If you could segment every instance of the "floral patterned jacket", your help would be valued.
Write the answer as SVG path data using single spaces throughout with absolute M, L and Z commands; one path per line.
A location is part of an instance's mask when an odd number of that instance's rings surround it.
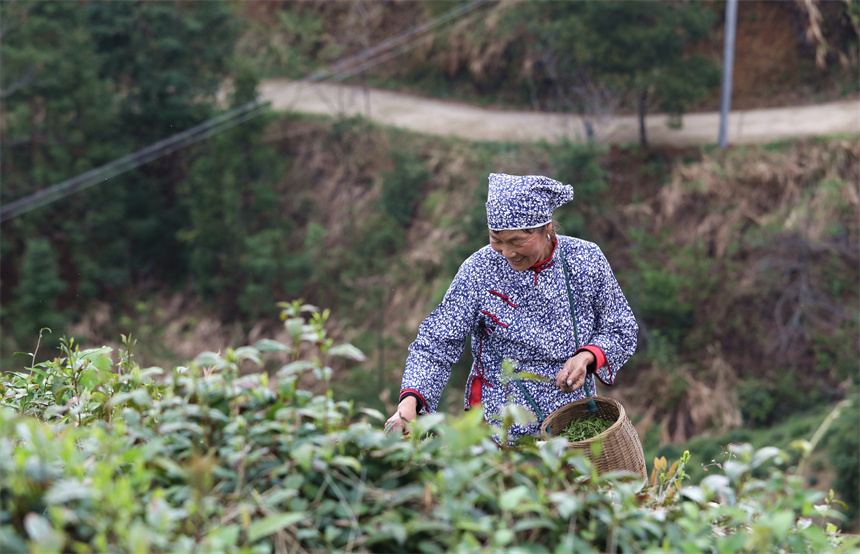
M 534 414 L 538 421 L 524 426 L 514 425 L 509 432 L 509 440 L 538 433 L 543 419 L 560 406 L 586 397 L 585 386 L 571 393 L 562 392 L 555 384 L 555 375 L 577 351 L 586 348 L 595 354 L 599 368 L 587 376 L 588 390 L 593 391 L 595 374 L 604 384 L 611 386 L 619 369 L 634 353 L 637 343 L 638 325 L 603 253 L 596 244 L 572 237 L 559 236 L 552 257 L 526 271 L 514 271 L 505 259 L 488 245 L 471 255 L 461 266 L 440 304 L 421 324 L 416 339 L 410 346 L 401 388 L 401 399 L 410 394 L 418 397 L 420 413 L 435 413 L 442 392 L 449 379 L 451 367 L 461 356 L 470 335 L 473 362 L 466 386 L 465 409 L 483 403 L 486 420 L 492 425 L 500 425 L 498 416 L 509 398 Z M 503 359 L 513 360 L 517 372 L 527 372 L 548 378 L 547 382 L 525 379 L 519 380 L 532 399 L 527 398 L 515 383 L 501 383 Z M 562 252 L 567 265 L 576 315 L 576 334 L 562 264 Z

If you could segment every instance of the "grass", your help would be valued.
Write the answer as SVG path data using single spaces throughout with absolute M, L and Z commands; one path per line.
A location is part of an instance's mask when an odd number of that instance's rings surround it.
M 787 451 L 791 451 L 791 443 L 796 440 L 809 440 L 827 416 L 832 407 L 828 405 L 812 412 L 795 414 L 784 421 L 766 428 L 751 429 L 741 428 L 717 435 L 700 435 L 683 444 L 672 444 L 660 445 L 656 444 L 656 433 L 643 437 L 646 462 L 651 465 L 655 457 L 665 456 L 669 460 L 678 459 L 686 449 L 691 452 L 691 459 L 686 471 L 691 478 L 687 483 L 696 484 L 709 473 L 707 468 L 724 463 L 731 455 L 732 444 L 749 443 L 756 449 L 766 446 L 774 446 Z M 826 473 L 828 469 L 824 453 L 820 456 L 813 455 L 812 470 L 817 468 L 819 473 Z M 827 488 L 828 480 L 818 478 L 819 484 Z

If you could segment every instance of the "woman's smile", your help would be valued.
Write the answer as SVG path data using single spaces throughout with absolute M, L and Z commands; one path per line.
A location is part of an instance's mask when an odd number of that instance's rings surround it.
M 553 229 L 548 225 L 540 229 L 535 229 L 530 232 L 523 230 L 490 231 L 490 244 L 493 249 L 505 258 L 512 268 L 517 271 L 523 271 L 550 256 L 553 250 L 553 242 L 544 239 Z

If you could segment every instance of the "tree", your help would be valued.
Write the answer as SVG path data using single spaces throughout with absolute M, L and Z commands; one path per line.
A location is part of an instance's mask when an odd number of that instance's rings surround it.
M 66 316 L 59 310 L 58 301 L 60 294 L 66 290 L 67 284 L 61 279 L 56 253 L 49 240 L 45 238 L 33 238 L 27 239 L 20 269 L 21 277 L 15 291 L 15 300 L 10 306 L 6 323 L 13 328 L 16 336 L 24 341 L 38 335 L 40 328 L 46 327 L 57 330 L 65 324 Z
M 587 58 L 582 63 L 600 79 L 635 95 L 640 131 L 640 146 L 648 146 L 644 120 L 651 100 L 672 116 L 679 119 L 690 102 L 707 94 L 708 88 L 716 84 L 718 77 L 717 69 L 707 58 L 688 54 L 688 47 L 708 34 L 714 19 L 714 13 L 696 3 L 652 2 L 590 2 L 582 4 L 580 17 L 585 31 L 582 38 Z
M 50 186 L 203 122 L 218 112 L 218 91 L 231 70 L 239 30 L 233 2 L 90 2 L 78 3 L 39 1 L 0 3 L 2 26 L 2 124 L 0 139 L 3 181 L 2 201 L 10 201 Z M 187 149 L 116 177 L 77 194 L 4 223 L 2 247 L 5 304 L 11 301 L 10 291 L 23 279 L 22 261 L 28 236 L 49 236 L 64 276 L 81 300 L 122 289 L 135 279 L 148 278 L 177 282 L 186 278 L 190 246 L 176 236 L 188 220 L 188 204 L 179 201 L 178 185 L 186 178 L 194 149 Z M 198 150 L 197 160 L 208 151 Z M 252 178 L 247 171 L 240 179 Z
M 219 88 L 229 74 L 238 33 L 233 4 L 228 2 L 93 2 L 85 5 L 92 42 L 100 60 L 99 76 L 111 84 L 111 92 L 117 99 L 117 111 L 114 125 L 116 141 L 125 144 L 128 153 L 201 123 L 216 114 Z M 74 199 L 85 221 L 106 255 L 96 257 L 99 268 L 121 267 L 126 275 L 118 282 L 103 282 L 108 287 L 124 286 L 134 275 L 177 280 L 186 277 L 188 251 L 176 235 L 188 219 L 187 207 L 179 199 L 177 188 L 186 176 L 190 151 L 181 151 L 113 179 L 108 183 Z
M 96 53 L 100 56 L 99 76 L 112 83 L 112 92 L 119 97 L 119 133 L 127 133 L 138 144 L 147 144 L 192 126 L 212 116 L 216 109 L 216 97 L 224 79 L 228 75 L 238 31 L 233 5 L 229 2 L 184 2 L 174 0 L 165 2 L 91 2 L 86 5 L 87 21 Z
M 3 70 L 0 78 L 3 124 L 0 128 L 0 160 L 3 177 L 2 200 L 8 202 L 102 164 L 123 153 L 114 140 L 110 140 L 115 119 L 115 104 L 107 83 L 98 73 L 99 58 L 86 25 L 86 13 L 75 4 L 63 2 L 5 2 L 0 5 L 3 43 L 0 54 Z
M 293 222 L 280 213 L 281 200 L 275 186 L 284 163 L 272 146 L 261 141 L 268 117 L 257 117 L 216 136 L 200 146 L 186 178 L 179 189 L 180 200 L 189 213 L 177 236 L 189 250 L 189 268 L 197 291 L 208 298 L 221 298 L 224 312 L 229 317 L 239 313 L 256 316 L 264 313 L 280 292 L 296 294 L 310 271 L 310 258 L 300 241 L 292 240 Z M 236 66 L 231 105 L 235 108 L 255 99 L 257 79 L 248 66 Z M 291 245 L 300 254 L 290 254 Z
M 584 2 L 540 2 L 524 7 L 530 32 L 535 39 L 531 58 L 537 62 L 547 82 L 544 87 L 554 92 L 556 98 L 572 98 L 573 107 L 582 111 L 592 120 L 616 103 L 620 94 L 636 107 L 640 125 L 640 145 L 648 145 L 644 122 L 647 111 L 654 105 L 671 115 L 670 125 L 680 124 L 680 117 L 691 102 L 707 94 L 708 89 L 718 83 L 718 69 L 708 59 L 690 53 L 691 46 L 709 33 L 716 14 L 698 3 L 676 2 L 644 2 L 588 1 Z
M 98 74 L 99 59 L 86 24 L 86 12 L 73 2 L 0 2 L 2 34 L 0 85 L 3 123 L 0 127 L 0 171 L 2 178 L 0 201 L 4 203 L 20 198 L 103 164 L 125 152 L 113 137 L 116 117 L 116 104 L 107 84 Z M 19 288 L 29 286 L 25 281 L 40 275 L 40 270 L 29 274 L 25 262 L 35 252 L 50 251 L 55 264 L 64 263 L 48 241 L 33 243 L 31 238 L 50 235 L 55 243 L 65 237 L 58 229 L 75 216 L 66 202 L 62 207 L 44 207 L 4 224 L 2 246 L 3 301 L 6 305 L 14 300 L 22 312 L 34 314 L 29 307 L 22 306 Z M 16 327 L 38 332 L 38 325 L 56 326 L 60 321 L 55 318 L 51 321 Z M 82 238 L 81 247 L 85 253 L 93 244 Z M 77 221 L 77 233 L 82 234 L 81 224 Z

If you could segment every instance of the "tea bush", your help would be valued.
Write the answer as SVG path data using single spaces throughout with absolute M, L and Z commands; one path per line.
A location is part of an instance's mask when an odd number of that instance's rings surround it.
M 683 486 L 689 452 L 670 467 L 665 459 L 656 460 L 649 482 L 619 474 L 598 475 L 585 457 L 568 449 L 562 438 L 519 449 L 498 449 L 476 409 L 457 419 L 438 414 L 418 418 L 409 437 L 387 436 L 380 427 L 385 415 L 334 400 L 330 386 L 332 356 L 361 361 L 364 356 L 350 344 L 334 345 L 324 330 L 329 312 L 298 302 L 280 305 L 292 345 L 268 340 L 221 353 L 203 352 L 186 367 L 141 369 L 134 361 L 134 340 L 127 337 L 115 363 L 110 348 L 80 350 L 72 340 L 63 341 L 60 357 L 5 376 L 0 380 L 0 549 L 4 552 L 223 552 L 252 553 L 331 551 L 385 552 L 570 551 L 631 552 L 774 552 L 847 551 L 860 543 L 837 532 L 824 518 L 839 518 L 831 497 L 803 488 L 802 479 L 781 469 L 787 454 L 779 449 L 736 447 L 734 457 L 697 486 Z M 268 355 L 288 360 L 273 376 L 244 369 L 261 366 Z M 319 381 L 319 394 L 300 388 L 300 376 L 312 371 Z

